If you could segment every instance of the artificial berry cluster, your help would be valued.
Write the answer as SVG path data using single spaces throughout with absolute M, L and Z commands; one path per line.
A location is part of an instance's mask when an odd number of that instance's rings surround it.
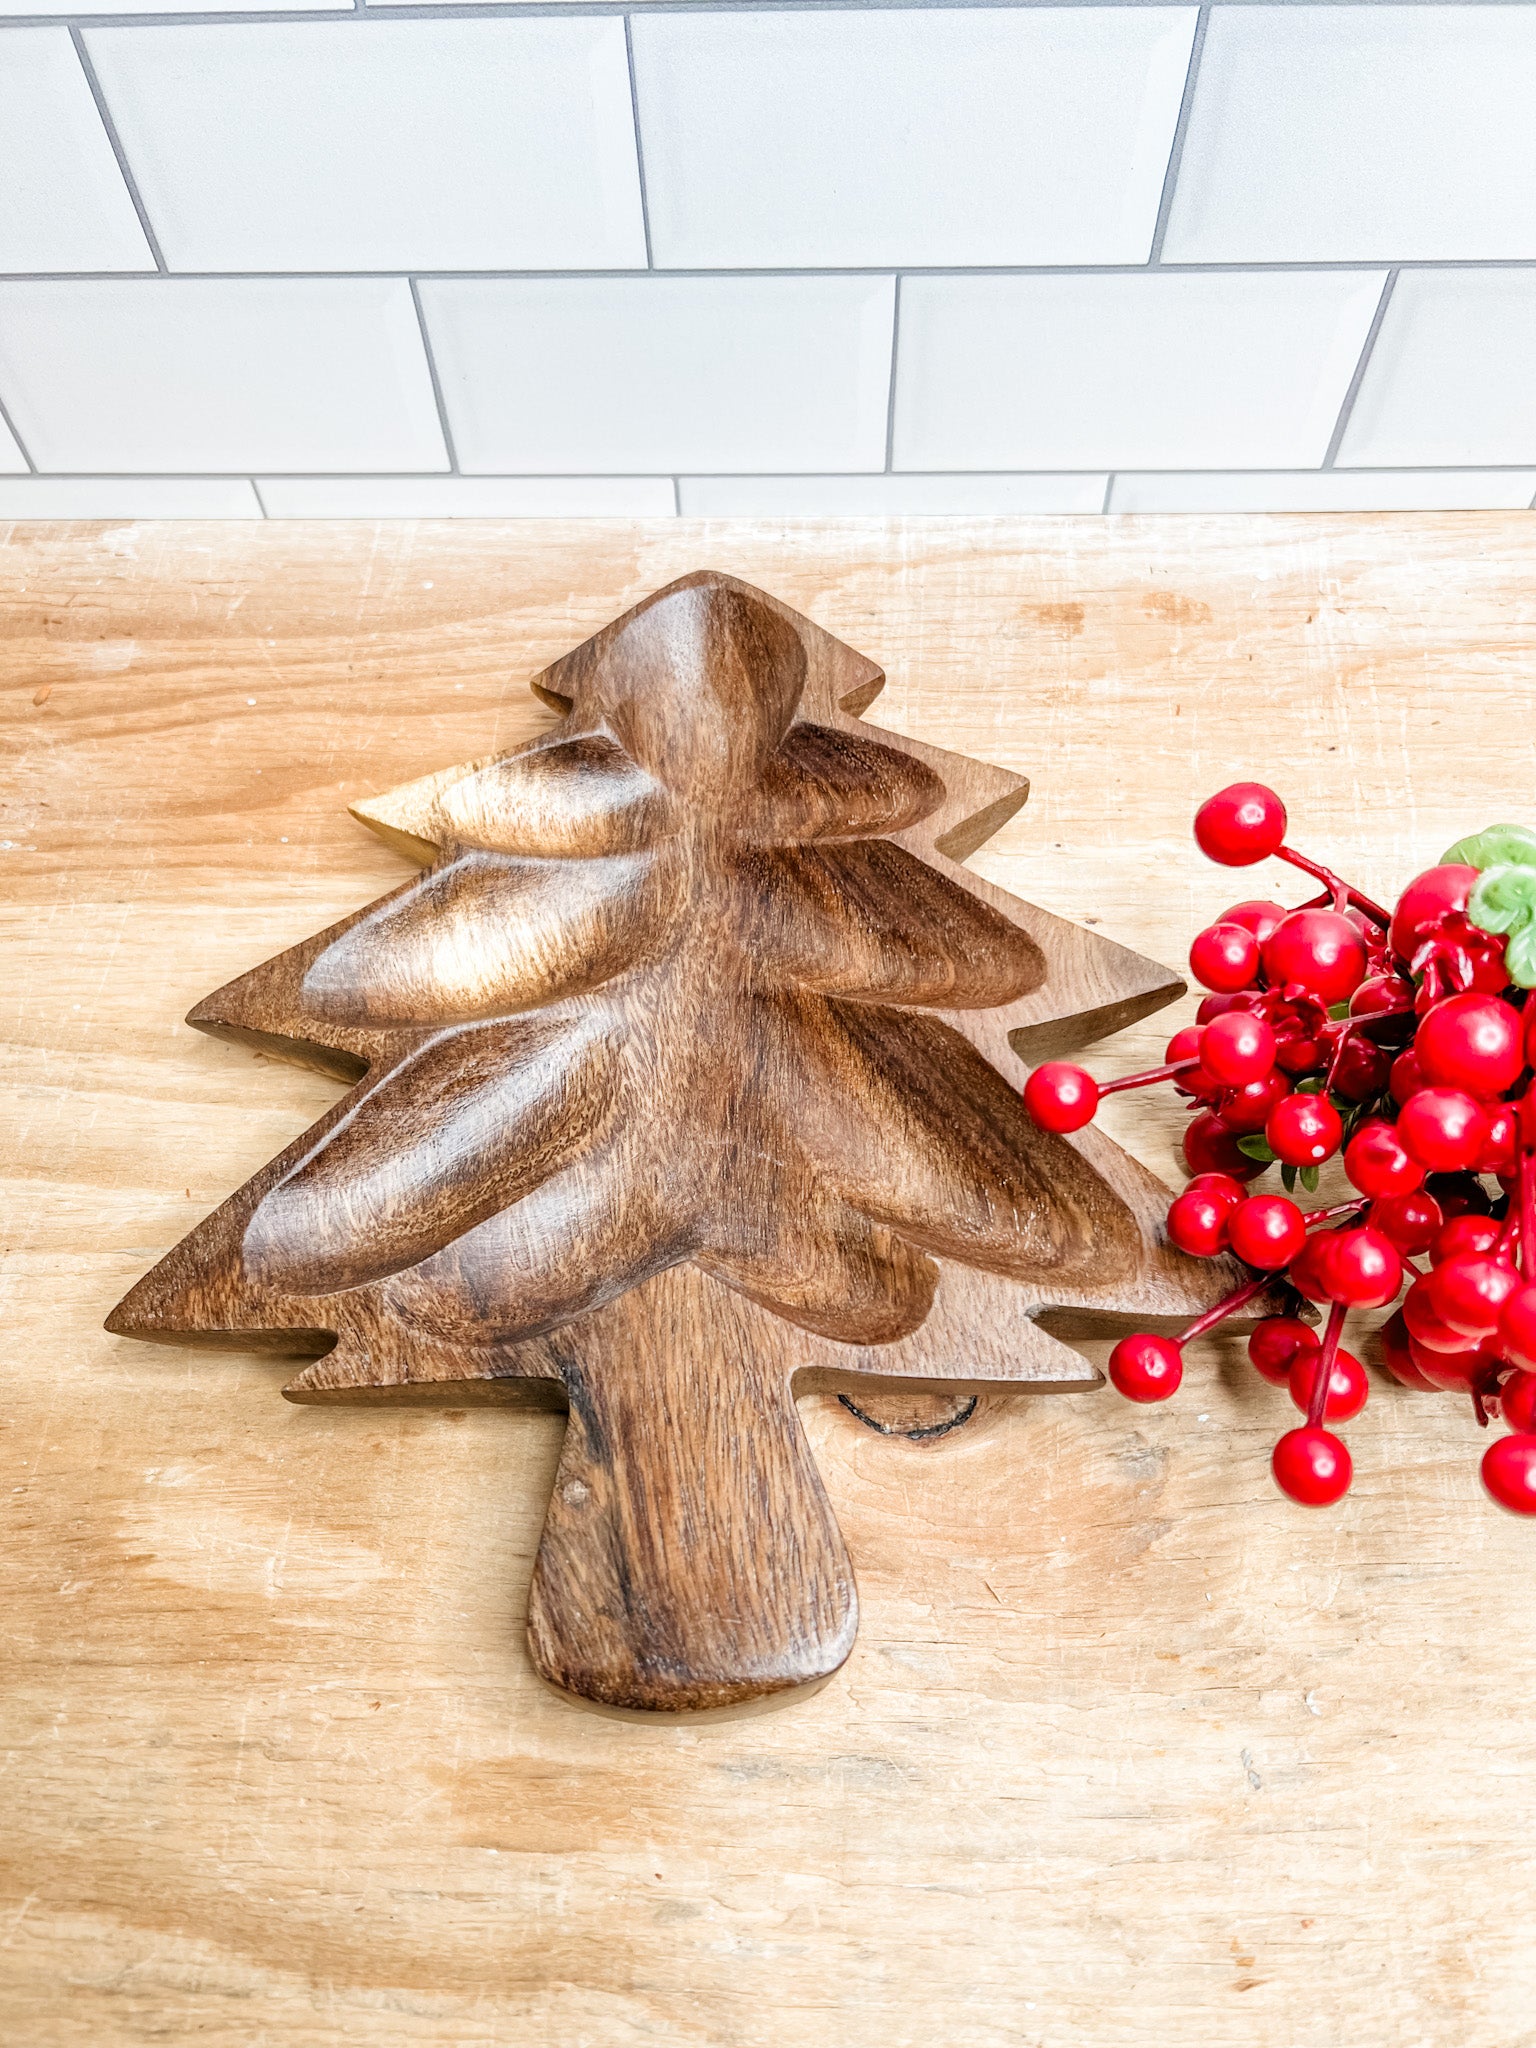
M 1121 1393 L 1141 1403 L 1167 1399 L 1181 1383 L 1183 1346 L 1262 1296 L 1285 1296 L 1252 1330 L 1247 1351 L 1259 1374 L 1287 1391 L 1306 1420 L 1280 1437 L 1271 1462 L 1280 1490 L 1307 1506 L 1336 1503 L 1352 1482 L 1351 1454 L 1327 1424 L 1357 1416 L 1369 1396 L 1365 1368 L 1340 1342 L 1348 1313 L 1403 1302 L 1380 1332 L 1385 1367 L 1406 1388 L 1469 1392 L 1480 1424 L 1500 1413 L 1514 1433 L 1494 1441 L 1481 1461 L 1485 1489 L 1501 1507 L 1536 1515 L 1536 1000 L 1536 832 L 1500 825 L 1460 842 L 1385 909 L 1285 843 L 1286 809 L 1272 789 L 1246 782 L 1218 792 L 1198 810 L 1194 836 L 1210 859 L 1235 868 L 1275 857 L 1312 876 L 1323 892 L 1297 908 L 1258 898 L 1236 904 L 1192 942 L 1190 970 L 1207 991 L 1194 1025 L 1174 1034 L 1161 1067 L 1104 1084 L 1071 1063 L 1049 1062 L 1030 1075 L 1023 1099 L 1039 1127 L 1064 1134 L 1086 1126 L 1105 1095 L 1166 1081 L 1192 1106 L 1183 1148 L 1192 1177 L 1168 1209 L 1169 1240 L 1192 1256 L 1236 1255 L 1251 1276 L 1176 1338 L 1138 1333 L 1115 1345 L 1109 1375 Z M 1339 1156 L 1352 1198 L 1306 1212 L 1293 1196 L 1316 1189 L 1321 1166 Z M 1278 1163 L 1285 1192 L 1254 1192 L 1248 1184 Z M 1321 1335 L 1308 1320 L 1308 1303 L 1327 1310 Z

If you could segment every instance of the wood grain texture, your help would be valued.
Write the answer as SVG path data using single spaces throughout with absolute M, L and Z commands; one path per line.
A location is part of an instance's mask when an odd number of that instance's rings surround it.
M 857 1629 L 854 1573 L 798 1424 L 794 1388 L 893 1380 L 1080 1391 L 1095 1375 L 1032 1320 L 1044 1306 L 1191 1316 L 1242 1278 L 1230 1261 L 1190 1261 L 1166 1245 L 1167 1192 L 1100 1133 L 1073 1141 L 1036 1130 L 1005 1073 L 1036 1034 L 1077 1045 L 1182 995 L 1178 977 L 1105 938 L 1017 903 L 944 855 L 1023 803 L 1021 780 L 910 740 L 877 741 L 846 706 L 868 707 L 884 681 L 876 666 L 767 594 L 717 572 L 694 572 L 647 598 L 531 682 L 560 720 L 537 741 L 352 807 L 396 848 L 426 860 L 422 876 L 195 1004 L 190 1025 L 356 1082 L 338 1104 L 168 1253 L 106 1319 L 112 1333 L 319 1357 L 284 1390 L 295 1401 L 549 1397 L 574 1415 L 533 1575 L 528 1642 L 540 1675 L 583 1700 L 629 1712 L 713 1711 L 824 1682 L 847 1658 Z
M 1476 1428 L 1458 1404 L 1376 1385 L 1350 1436 L 1359 1477 L 1339 1512 L 1307 1516 L 1274 1496 L 1266 1457 L 1288 1407 L 1226 1344 L 1195 1352 L 1178 1401 L 1140 1412 L 1099 1391 L 1035 1402 L 989 1392 L 966 1428 L 922 1444 L 872 1433 L 827 1392 L 799 1407 L 861 1585 L 861 1638 L 845 1666 L 809 1704 L 742 1722 L 641 1726 L 574 1714 L 520 1660 L 524 1599 L 565 1425 L 557 1415 L 285 1405 L 279 1367 L 248 1354 L 168 1350 L 103 1335 L 100 1319 L 149 1263 L 333 1104 L 337 1083 L 172 1023 L 207 991 L 398 884 L 400 860 L 344 810 L 437 764 L 507 751 L 551 724 L 523 682 L 649 591 L 705 561 L 771 590 L 885 667 L 884 725 L 1033 778 L 1031 803 L 974 861 L 984 880 L 1167 961 L 1235 891 L 1188 843 L 1196 796 L 1258 769 L 1291 798 L 1297 838 L 1382 895 L 1474 823 L 1532 812 L 1536 616 L 1525 518 L 1453 516 L 837 524 L 12 528 L 0 557 L 4 610 L 4 1266 L 4 1836 L 0 2012 L 28 2045 L 650 2048 L 927 2048 L 1231 2048 L 1509 2048 L 1530 2036 L 1534 1695 L 1529 1532 L 1481 1502 Z M 1111 1133 L 1167 1176 L 1177 1123 L 1158 1099 L 1107 1104 Z M 1094 1065 L 1123 1072 L 1154 1057 L 1190 1002 L 1106 1046 Z

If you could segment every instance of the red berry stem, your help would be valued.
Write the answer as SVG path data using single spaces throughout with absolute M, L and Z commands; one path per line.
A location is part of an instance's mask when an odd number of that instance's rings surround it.
M 1312 1389 L 1307 1415 L 1307 1427 L 1315 1429 L 1321 1426 L 1327 1401 L 1334 1363 L 1348 1310 L 1346 1303 L 1336 1301 L 1331 1305 Z
M 1314 1210 L 1304 1215 L 1308 1229 L 1351 1215 L 1357 1214 L 1370 1206 L 1370 1199 L 1364 1197 L 1339 1204 L 1325 1210 Z
M 1200 1065 L 1198 1055 L 1125 1077 L 1099 1083 L 1098 1091 L 1101 1098 L 1110 1094 L 1143 1087 L 1170 1079 Z
M 1364 894 L 1345 883 L 1335 873 L 1283 843 L 1276 851 L 1274 857 L 1286 862 L 1324 884 L 1336 902 L 1341 895 L 1345 901 L 1385 928 L 1391 924 L 1391 914 Z
M 1204 1334 L 1237 1311 L 1257 1295 L 1273 1285 L 1275 1276 L 1271 1274 L 1263 1274 L 1239 1287 L 1183 1330 L 1175 1341 L 1181 1346 Z

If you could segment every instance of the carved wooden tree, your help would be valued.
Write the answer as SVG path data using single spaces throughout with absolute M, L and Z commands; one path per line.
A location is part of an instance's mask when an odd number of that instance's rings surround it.
M 334 1109 L 190 1234 L 122 1301 L 107 1327 L 140 1336 L 257 1346 L 316 1357 L 285 1391 L 295 1401 L 543 1398 L 569 1407 L 568 1434 L 535 1568 L 528 1633 L 536 1667 L 557 1686 L 611 1707 L 674 1710 L 720 1706 L 826 1677 L 847 1657 L 857 1624 L 853 1573 L 793 1408 L 797 1386 L 1087 1388 L 1097 1375 L 1031 1320 L 1047 1304 L 1182 1314 L 1210 1303 L 1227 1276 L 1172 1254 L 1160 1234 L 1166 1191 L 1096 1131 L 1068 1140 L 1037 1131 L 1020 1108 L 1018 1053 L 1039 1059 L 1116 1028 L 1181 992 L 1167 970 L 1007 896 L 957 865 L 1024 801 L 1023 780 L 858 723 L 884 679 L 873 665 L 773 599 L 722 575 L 696 574 L 655 595 L 544 673 L 532 686 L 564 715 L 548 735 L 508 755 L 428 777 L 356 813 L 427 869 L 392 895 L 218 991 L 191 1011 L 190 1023 L 318 1066 L 355 1084 Z

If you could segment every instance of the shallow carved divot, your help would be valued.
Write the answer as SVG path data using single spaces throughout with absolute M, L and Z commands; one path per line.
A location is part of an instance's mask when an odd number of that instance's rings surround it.
M 1022 1065 L 1118 1028 L 1178 995 L 1178 978 L 1136 954 L 1010 897 L 957 865 L 1024 801 L 1022 778 L 860 724 L 883 679 L 877 667 L 774 599 L 721 574 L 698 573 L 657 593 L 543 673 L 532 687 L 563 715 L 551 732 L 506 756 L 441 772 L 357 808 L 357 816 L 426 869 L 386 898 L 215 992 L 189 1014 L 199 1028 L 317 1066 L 352 1084 L 334 1108 L 171 1251 L 109 1318 L 116 1332 L 312 1357 L 285 1391 L 295 1401 L 537 1402 L 568 1409 L 570 1423 L 532 1580 L 528 1633 L 535 1666 L 556 1687 L 610 1709 L 669 1711 L 720 1709 L 825 1679 L 848 1655 L 857 1625 L 853 1572 L 794 1409 L 797 1390 L 841 1390 L 876 1414 L 882 1386 L 920 1421 L 923 1396 L 1091 1388 L 1099 1375 L 1033 1320 L 1050 1306 L 1183 1316 L 1213 1302 L 1229 1275 L 1171 1253 L 1160 1235 L 1167 1191 L 1096 1130 L 1066 1140 L 1034 1129 L 1018 1101 Z

